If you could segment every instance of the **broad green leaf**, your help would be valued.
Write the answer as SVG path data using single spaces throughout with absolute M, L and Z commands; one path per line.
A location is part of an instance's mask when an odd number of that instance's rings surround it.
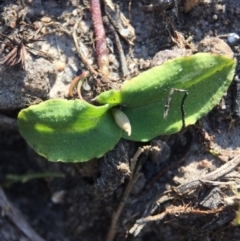
M 110 106 L 106 105 L 98 107 L 91 105 L 84 101 L 78 100 L 69 100 L 56 99 L 46 101 L 38 105 L 35 105 L 21 111 L 18 116 L 18 120 L 19 130 L 21 134 L 27 141 L 34 150 L 51 161 L 78 162 L 87 161 L 95 157 L 99 157 L 103 155 L 114 147 L 121 137 L 122 131 L 116 124 L 109 110 Z
M 155 67 L 140 74 L 136 77 L 124 83 L 120 90 L 111 90 L 100 94 L 96 99 L 100 104 L 107 104 L 120 105 L 129 107 L 144 106 L 159 100 L 161 98 L 165 98 L 165 102 L 167 100 L 166 95 L 170 92 L 171 88 L 187 89 L 193 85 L 200 83 L 206 79 L 216 79 L 215 74 L 218 72 L 226 72 L 232 69 L 232 75 L 235 63 L 235 60 L 228 57 L 214 54 L 204 53 L 198 53 L 198 54 L 191 56 L 175 58 L 175 59 L 165 62 L 163 65 Z
M 132 136 L 127 136 L 123 131 L 123 137 L 130 140 L 139 141 L 147 141 L 159 135 L 173 134 L 181 130 L 182 126 L 181 101 L 183 97 L 183 93 L 175 92 L 173 95 L 168 115 L 166 119 L 163 118 L 164 109 L 166 101 L 168 98 L 169 93 L 172 88 L 180 88 L 188 91 L 188 96 L 184 103 L 184 109 L 186 113 L 185 120 L 187 126 L 195 123 L 199 119 L 210 111 L 220 100 L 228 88 L 233 78 L 236 63 L 235 60 L 220 56 L 215 56 L 216 61 L 211 63 L 215 68 L 210 67 L 211 72 L 205 65 L 205 69 L 201 69 L 202 76 L 194 74 L 195 78 L 192 79 L 192 82 L 188 81 L 184 81 L 184 77 L 181 75 L 182 81 L 181 83 L 175 82 L 171 82 L 163 86 L 157 101 L 137 107 L 123 107 L 122 110 L 129 118 L 132 128 Z M 199 54 L 194 57 L 197 58 L 204 56 Z M 192 70 L 197 71 L 197 69 L 192 65 Z M 188 79 L 191 72 L 185 77 Z M 197 62 L 196 59 L 193 64 Z M 210 54 L 209 57 L 213 57 Z M 216 71 L 212 71 L 213 68 Z M 198 62 L 201 62 L 201 59 Z
M 183 95 L 182 93 L 177 93 L 173 94 L 170 108 L 166 119 L 163 118 L 165 104 L 168 99 L 170 91 L 174 88 L 188 90 L 188 96 L 184 104 L 184 108 L 186 113 L 185 120 L 186 126 L 193 124 L 200 118 L 211 110 L 219 101 L 226 91 L 233 78 L 236 62 L 235 60 L 225 56 L 221 56 L 213 54 L 203 53 L 188 57 L 183 57 L 171 60 L 162 65 L 151 69 L 124 83 L 120 90 L 113 90 L 102 93 L 96 98 L 98 102 L 105 105 L 98 107 L 91 105 L 84 101 L 77 100 L 73 101 L 61 100 L 50 100 L 35 106 L 30 107 L 21 111 L 18 117 L 19 130 L 22 135 L 33 148 L 40 154 L 52 161 L 62 161 L 69 162 L 86 161 L 95 157 L 99 157 L 114 147 L 121 137 L 131 140 L 138 141 L 147 141 L 159 135 L 171 134 L 179 131 L 182 127 L 181 103 Z M 113 118 L 111 108 L 117 105 L 121 106 L 121 110 L 128 116 L 115 121 L 124 128 L 126 120 L 130 120 L 131 128 L 128 132 L 129 136 L 118 127 Z M 119 118 L 116 114 L 114 118 Z

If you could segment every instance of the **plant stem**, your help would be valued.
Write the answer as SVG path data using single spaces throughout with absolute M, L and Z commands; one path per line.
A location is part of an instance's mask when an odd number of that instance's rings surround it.
M 107 47 L 106 38 L 101 12 L 100 0 L 90 0 L 91 14 L 92 12 L 92 18 L 94 30 L 96 42 L 96 49 L 98 61 L 98 66 L 100 74 L 102 74 L 103 80 L 103 81 L 107 81 L 109 73 L 109 69 L 108 68 L 109 64 L 108 55 L 108 51 Z

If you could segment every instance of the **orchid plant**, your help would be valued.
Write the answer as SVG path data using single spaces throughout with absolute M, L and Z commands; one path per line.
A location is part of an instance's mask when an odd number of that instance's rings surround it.
M 236 64 L 236 60 L 219 54 L 199 53 L 191 56 L 175 58 L 166 62 L 160 66 L 154 67 L 123 83 L 121 90 L 110 90 L 102 93 L 95 98 L 99 105 L 93 105 L 83 100 L 52 99 L 29 107 L 20 111 L 18 118 L 18 124 L 20 133 L 34 150 L 51 161 L 74 162 L 84 162 L 103 155 L 114 148 L 121 137 L 133 141 L 146 142 L 159 135 L 169 135 L 180 131 L 182 127 L 192 125 L 216 106 L 228 88 L 233 78 Z M 181 92 L 169 95 L 173 90 L 183 90 L 184 94 L 189 93 L 183 104 Z

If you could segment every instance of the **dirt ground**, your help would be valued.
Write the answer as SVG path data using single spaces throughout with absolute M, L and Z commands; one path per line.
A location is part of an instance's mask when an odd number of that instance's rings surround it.
M 78 164 L 52 163 L 36 154 L 19 134 L 16 121 L 18 112 L 22 109 L 50 98 L 67 98 L 68 88 L 75 74 L 87 69 L 83 57 L 93 69 L 97 70 L 95 43 L 89 1 L 81 0 L 58 1 L 53 0 L 0 1 L 0 34 L 1 64 L 0 86 L 0 241 L 118 241 L 122 240 L 147 241 L 235 241 L 240 240 L 240 226 L 236 225 L 236 218 L 240 199 L 239 195 L 240 175 L 238 166 L 240 162 L 240 70 L 239 66 L 240 42 L 240 0 L 157 0 L 125 1 L 112 0 L 119 6 L 119 10 L 130 22 L 128 28 L 130 38 L 124 39 L 112 24 L 104 24 L 108 40 L 110 67 L 109 83 L 97 81 L 90 75 L 82 89 L 83 99 L 90 100 L 102 91 L 118 86 L 125 80 L 154 65 L 160 64 L 169 55 L 185 55 L 202 51 L 233 53 L 238 62 L 235 76 L 228 92 L 216 107 L 196 124 L 175 135 L 158 137 L 147 143 L 138 143 L 122 140 L 113 149 L 101 158 Z M 21 46 L 7 38 L 25 39 L 27 54 L 24 63 L 20 61 L 13 66 L 6 66 L 6 57 L 14 46 Z M 102 1 L 102 12 L 109 17 L 105 1 Z M 137 161 L 135 173 L 131 172 L 131 164 Z

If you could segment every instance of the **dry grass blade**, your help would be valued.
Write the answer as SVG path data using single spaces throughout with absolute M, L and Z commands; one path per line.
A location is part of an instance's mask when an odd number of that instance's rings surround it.
M 4 45 L 3 51 L 6 47 L 8 47 L 10 52 L 0 59 L 0 64 L 4 65 L 6 67 L 11 67 L 20 63 L 23 69 L 26 70 L 26 62 L 27 48 L 30 52 L 30 48 L 31 50 L 35 48 L 33 48 L 27 45 L 27 44 L 32 43 L 39 41 L 45 41 L 41 39 L 35 39 L 29 38 L 31 39 L 25 39 L 21 36 L 16 38 L 16 36 L 12 39 L 7 36 L 4 34 L 0 33 L 0 35 L 7 39 L 9 41 L 5 43 L 5 42 L 2 41 Z M 51 59 L 51 57 L 47 54 L 43 53 L 42 51 L 36 50 L 38 53 L 38 55 L 40 55 L 46 58 Z
M 17 56 L 17 47 L 14 47 L 11 52 L 1 59 L 0 60 L 0 61 L 2 64 L 8 66 L 6 65 L 12 66 L 12 62 L 14 62 Z
M 21 64 L 24 70 L 26 70 L 26 56 L 27 52 L 25 47 L 22 43 L 21 53 L 20 51 L 20 56 Z
M 26 49 L 23 43 L 24 42 L 17 43 L 17 41 L 13 40 L 6 36 L 2 34 L 1 35 L 7 38 L 10 42 L 11 43 L 6 43 L 7 47 L 11 48 L 10 52 L 0 59 L 0 64 L 1 64 L 7 67 L 11 67 L 21 62 L 22 66 L 22 68 L 25 70 L 26 51 Z
M 21 62 L 22 64 L 23 69 L 25 70 L 25 60 L 26 50 L 24 45 L 22 44 L 23 45 L 13 47 L 13 50 L 12 48 L 11 52 L 1 59 L 0 58 L 0 63 L 6 66 L 6 67 L 10 66 L 11 67 Z
M 25 219 L 21 213 L 8 199 L 0 185 L 0 202 L 1 214 L 3 218 L 5 216 L 14 223 L 19 230 L 20 231 L 29 239 L 26 240 L 43 241 L 47 241 L 43 238 L 37 233 L 34 230 Z

